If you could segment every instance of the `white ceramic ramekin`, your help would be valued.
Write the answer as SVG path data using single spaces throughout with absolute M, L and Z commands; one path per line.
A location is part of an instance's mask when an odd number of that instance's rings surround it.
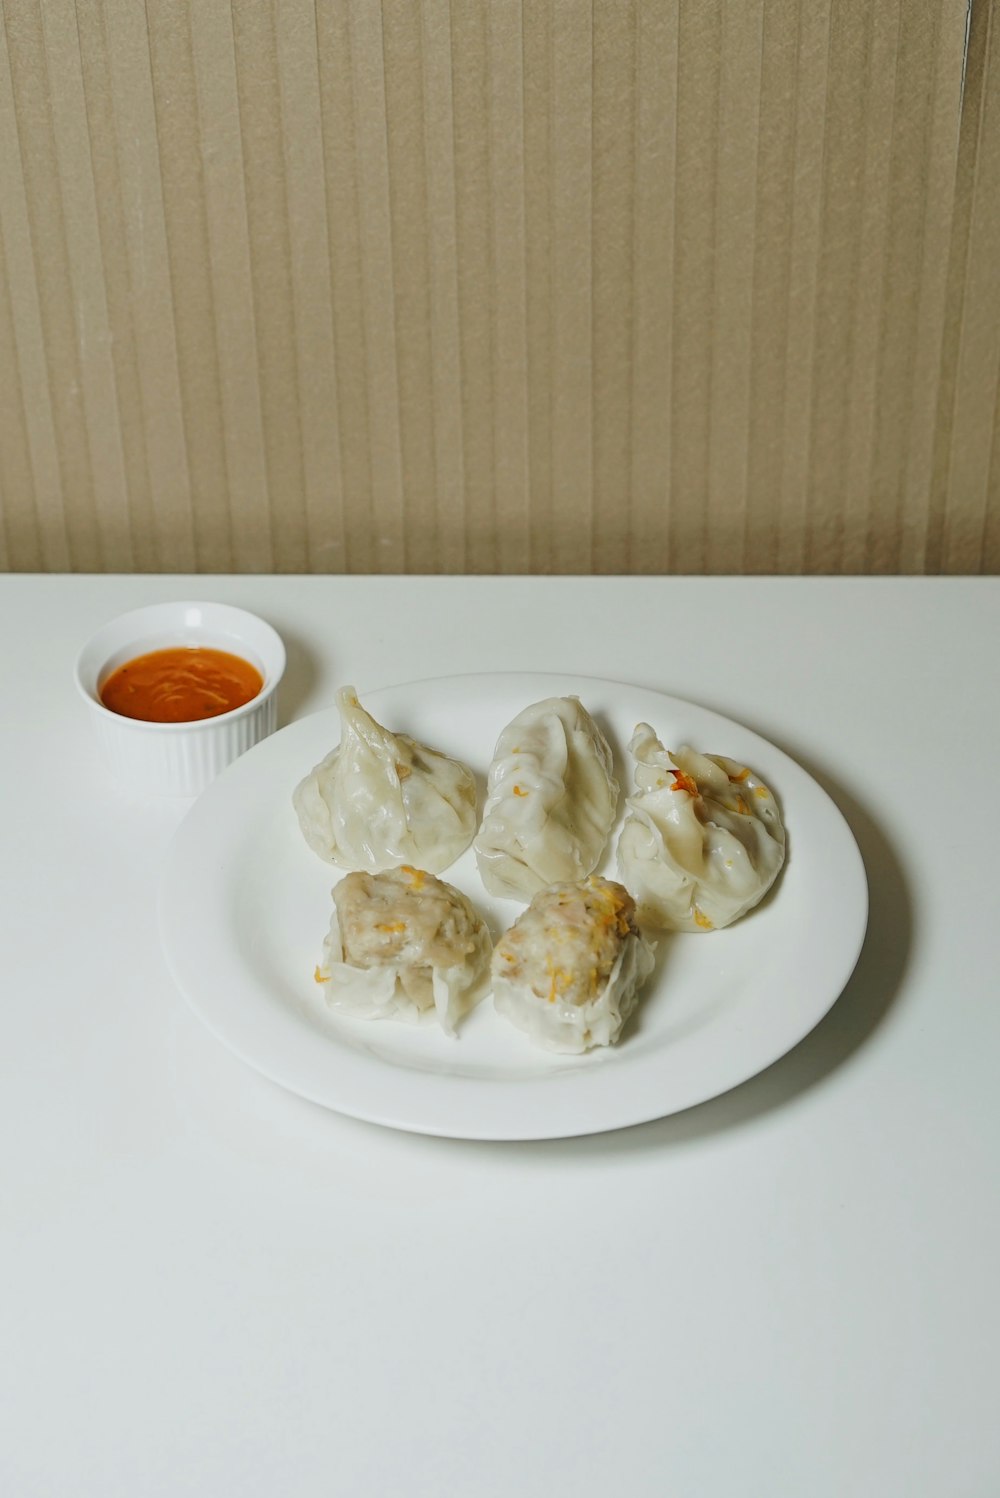
M 285 669 L 286 655 L 281 638 L 271 626 L 253 614 L 231 606 L 209 602 L 176 602 L 148 606 L 116 617 L 95 634 L 84 647 L 76 664 L 75 679 L 114 773 L 131 788 L 149 793 L 196 796 L 233 760 L 274 731 L 277 721 L 277 688 Z M 191 723 L 157 723 L 128 718 L 110 711 L 100 700 L 100 690 L 114 670 L 140 654 L 180 646 L 199 646 L 224 650 L 244 657 L 262 673 L 264 684 L 259 695 L 241 707 L 215 717 Z

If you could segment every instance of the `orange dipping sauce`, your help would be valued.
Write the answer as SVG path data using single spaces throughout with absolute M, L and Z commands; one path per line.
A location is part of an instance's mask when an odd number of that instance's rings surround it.
M 193 722 L 226 713 L 252 700 L 263 688 L 263 679 L 259 671 L 245 660 L 227 652 L 205 647 L 180 647 L 155 651 L 135 658 L 116 670 L 103 685 L 100 692 L 101 702 L 111 711 L 130 718 L 163 723 Z

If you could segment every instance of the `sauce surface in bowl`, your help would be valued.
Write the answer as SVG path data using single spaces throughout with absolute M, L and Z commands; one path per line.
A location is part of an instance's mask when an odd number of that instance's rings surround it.
M 198 721 L 228 712 L 250 701 L 260 693 L 264 683 L 260 672 L 246 660 L 224 651 L 206 647 L 180 647 L 154 651 L 134 658 L 113 672 L 101 689 L 100 698 L 105 707 L 119 715 L 151 722 L 173 723 Z

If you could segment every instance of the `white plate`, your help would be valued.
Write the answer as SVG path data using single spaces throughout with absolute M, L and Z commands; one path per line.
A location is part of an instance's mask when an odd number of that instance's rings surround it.
M 632 783 L 624 751 L 636 721 L 649 721 L 669 747 L 684 743 L 748 763 L 772 787 L 782 809 L 788 836 L 786 867 L 766 901 L 736 925 L 716 933 L 661 937 L 656 970 L 619 1045 L 580 1057 L 561 1057 L 538 1051 L 484 1000 L 450 1041 L 436 1026 L 345 1019 L 329 1012 L 313 976 L 331 911 L 330 890 L 341 874 L 314 855 L 301 836 L 290 800 L 294 786 L 339 740 L 339 715 L 332 709 L 294 723 L 249 751 L 208 788 L 182 824 L 170 849 L 160 895 L 160 926 L 166 957 L 177 984 L 208 1028 L 243 1060 L 287 1089 L 351 1116 L 407 1130 L 477 1140 L 552 1138 L 599 1132 L 658 1118 L 718 1095 L 759 1072 L 796 1045 L 832 1006 L 854 968 L 867 924 L 867 886 L 861 857 L 849 828 L 830 798 L 796 763 L 761 737 L 713 712 L 649 690 L 579 677 L 486 674 L 411 684 L 362 695 L 378 720 L 465 761 L 484 776 L 500 729 L 527 704 L 552 695 L 577 694 L 609 735 L 623 787 Z M 485 894 L 470 850 L 442 876 L 467 893 L 498 935 L 523 907 Z M 614 836 L 604 870 L 613 874 Z

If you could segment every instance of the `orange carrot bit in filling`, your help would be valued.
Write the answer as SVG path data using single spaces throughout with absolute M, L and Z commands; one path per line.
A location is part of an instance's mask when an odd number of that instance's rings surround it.
M 695 922 L 701 929 L 708 930 L 715 929 L 712 922 L 696 905 L 693 911 Z
M 730 775 L 729 778 L 730 782 L 735 784 L 745 782 L 751 773 L 749 768 L 744 768 L 736 775 Z
M 675 783 L 671 788 L 672 791 L 683 791 L 693 796 L 698 795 L 698 786 L 693 777 L 678 769 L 671 769 L 670 773 L 674 777 Z
M 551 957 L 547 957 L 545 963 L 546 969 L 550 976 L 550 984 L 547 996 L 547 1002 L 551 1004 L 555 1004 L 557 991 L 557 976 L 556 969 Z
M 425 881 L 426 877 L 424 871 L 416 869 L 409 865 L 405 864 L 400 866 L 401 870 L 409 879 L 411 884 L 415 890 L 421 889 Z
M 528 795 L 528 791 L 522 789 L 520 785 L 514 785 L 512 789 L 515 796 L 521 797 L 525 797 Z
M 550 977 L 549 989 L 546 999 L 548 1003 L 554 1004 L 559 994 L 567 991 L 572 984 L 572 977 L 570 973 L 556 966 L 551 957 L 546 959 L 545 967 Z
M 377 923 L 375 929 L 387 933 L 396 933 L 407 930 L 405 921 L 396 921 L 385 923 Z
M 742 794 L 736 797 L 737 803 L 737 809 L 740 814 L 747 815 L 749 814 L 749 806 Z
M 329 980 L 329 975 L 323 973 L 319 966 L 317 965 L 314 970 L 314 980 L 317 984 L 321 984 Z
M 763 785 L 759 785 L 754 788 L 754 795 L 759 798 L 764 798 L 769 797 L 770 793 L 767 787 Z

